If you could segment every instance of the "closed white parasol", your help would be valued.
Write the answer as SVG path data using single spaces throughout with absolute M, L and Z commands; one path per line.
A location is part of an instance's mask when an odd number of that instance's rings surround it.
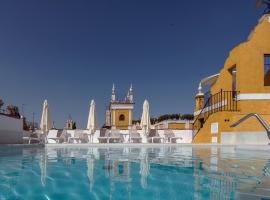
M 145 131 L 143 132 L 147 133 L 151 127 L 150 117 L 149 104 L 147 100 L 145 100 L 143 106 L 143 111 L 141 119 L 141 128 Z
M 97 125 L 96 109 L 96 105 L 94 100 L 92 100 L 90 106 L 89 115 L 88 117 L 87 128 L 90 132 L 92 134 L 96 131 Z
M 41 116 L 40 128 L 44 134 L 47 134 L 48 133 L 51 128 L 52 130 L 52 122 L 49 111 L 49 106 L 47 100 L 45 100 L 43 104 L 42 117 Z

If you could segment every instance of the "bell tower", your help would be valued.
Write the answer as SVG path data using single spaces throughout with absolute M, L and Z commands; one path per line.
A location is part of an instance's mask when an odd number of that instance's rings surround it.
M 105 119 L 110 118 L 110 123 L 111 127 L 116 127 L 117 129 L 121 129 L 123 130 L 128 129 L 132 126 L 133 114 L 134 104 L 133 91 L 132 84 L 130 87 L 125 98 L 123 99 L 119 99 L 116 94 L 116 89 L 114 83 L 113 85 L 111 99 L 110 106 L 109 104 L 109 109 L 110 117 L 105 117 L 107 118 Z
M 204 105 L 204 93 L 202 91 L 202 86 L 200 82 L 198 89 L 198 92 L 195 98 L 196 103 L 195 112 L 200 110 L 203 109 Z
M 198 92 L 195 98 L 196 105 L 195 108 L 195 113 L 198 113 L 199 114 L 204 107 L 204 93 L 202 91 L 202 84 L 200 83 L 198 88 Z M 194 128 L 197 129 L 201 128 L 203 126 L 204 122 L 204 117 L 203 115 L 201 116 L 197 116 L 199 117 L 195 124 L 194 123 Z

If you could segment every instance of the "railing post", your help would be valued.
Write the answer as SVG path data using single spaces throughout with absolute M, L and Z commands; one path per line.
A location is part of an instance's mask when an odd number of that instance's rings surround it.
M 228 102 L 228 110 L 229 112 L 231 107 L 230 96 L 230 91 L 226 92 L 228 93 L 228 98 L 227 96 Z
M 220 106 L 219 111 L 222 111 L 222 97 L 221 99 L 222 95 L 222 89 L 219 94 L 219 98 Z
M 237 91 L 236 94 L 236 111 L 238 111 L 238 97 L 239 91 Z
M 223 90 L 221 89 L 220 94 L 221 108 L 221 112 L 223 108 L 223 97 L 222 99 Z
M 231 93 L 231 107 L 230 111 L 233 111 L 233 91 L 229 92 Z
M 227 99 L 227 91 L 224 91 L 224 99 L 226 102 L 226 104 L 224 106 L 224 111 L 227 111 L 228 104 Z

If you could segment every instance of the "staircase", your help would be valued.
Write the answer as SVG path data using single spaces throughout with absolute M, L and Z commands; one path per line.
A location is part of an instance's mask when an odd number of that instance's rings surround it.
M 203 127 L 204 124 L 211 115 L 218 112 L 235 112 L 239 111 L 238 108 L 238 104 L 237 97 L 239 93 L 239 91 L 225 91 L 221 90 L 217 93 L 210 96 L 206 101 L 202 110 L 197 111 L 198 114 L 195 116 L 197 116 L 194 122 L 193 131 L 193 138 L 197 137 L 196 136 Z

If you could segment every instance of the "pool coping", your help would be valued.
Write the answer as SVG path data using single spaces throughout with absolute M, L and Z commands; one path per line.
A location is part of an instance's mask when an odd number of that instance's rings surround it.
M 265 145 L 243 144 L 210 144 L 212 143 L 204 144 L 186 144 L 176 143 L 172 144 L 168 143 L 96 143 L 64 144 L 58 144 L 54 143 L 56 144 L 0 144 L 0 147 L 18 147 L 29 148 L 34 147 L 55 148 L 87 148 L 91 147 L 102 148 L 111 148 L 132 147 L 136 148 L 136 147 L 140 148 L 141 147 L 174 147 L 232 147 L 238 150 L 262 151 L 270 151 L 270 145 Z
M 44 147 L 47 145 L 43 144 L 0 144 L 0 147 L 30 147 L 28 148 L 35 147 Z
M 107 148 L 114 147 L 118 147 L 116 148 L 123 147 L 234 147 L 235 149 L 242 150 L 250 150 L 255 151 L 253 150 L 262 151 L 270 151 L 270 145 L 262 145 L 234 144 L 235 145 L 229 144 L 228 145 L 222 144 L 179 144 L 159 143 L 132 143 L 86 143 L 84 144 L 47 144 L 46 143 L 45 148 L 59 148 L 63 147 L 67 148 L 78 147 L 82 148 L 93 147 Z

